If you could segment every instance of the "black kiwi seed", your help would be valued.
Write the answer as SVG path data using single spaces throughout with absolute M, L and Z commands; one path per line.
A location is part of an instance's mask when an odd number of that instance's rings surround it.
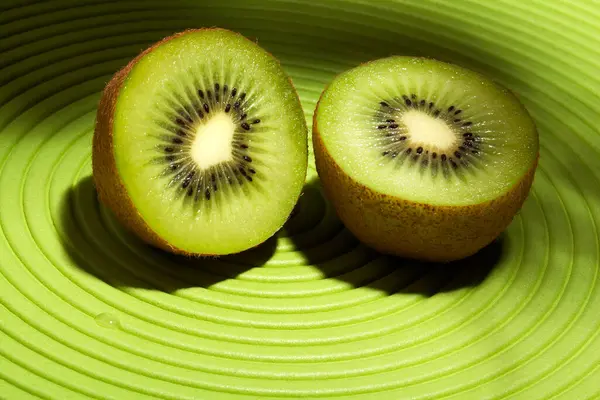
M 437 158 L 437 153 L 435 152 L 432 153 L 432 158 L 435 159 Z
M 456 157 L 456 158 L 460 159 L 462 155 L 459 151 L 455 151 L 454 154 Z
M 400 141 L 403 141 L 407 139 L 407 137 L 405 136 L 400 136 Z
M 376 128 L 379 129 L 384 129 L 388 126 L 384 125 L 380 125 Z
M 215 86 L 215 90 L 217 93 L 220 89 L 220 87 L 219 83 L 215 83 L 214 88 Z
M 446 154 L 442 154 L 441 157 L 442 161 L 446 161 L 447 157 Z
M 207 90 L 206 93 L 207 98 L 209 98 L 209 100 L 212 96 L 212 94 L 210 90 Z
M 193 193 L 193 189 L 190 187 L 187 192 L 187 195 L 191 197 Z
M 253 178 L 251 176 L 247 175 L 245 175 L 245 177 L 248 181 L 252 182 L 253 180 Z
M 400 126 L 397 124 L 391 124 L 389 127 L 389 128 L 394 129 L 398 128 Z
M 250 125 L 247 123 L 245 122 L 241 124 L 241 127 L 245 130 L 250 130 Z
M 463 111 L 461 109 L 457 110 L 454 114 L 455 115 L 457 115 L 461 113 Z
M 182 188 L 187 188 L 190 184 L 193 176 L 195 172 L 194 170 L 187 175 L 182 184 Z
M 180 118 L 176 118 L 175 122 L 176 122 L 177 125 L 184 126 L 186 125 L 184 120 Z
M 210 200 L 211 195 L 209 189 L 206 189 L 205 192 L 205 196 L 206 200 Z
M 164 149 L 166 151 L 164 152 L 171 153 L 175 150 L 171 147 L 167 147 Z
M 453 105 L 449 107 L 448 110 L 449 113 L 453 111 L 455 108 Z
M 229 86 L 225 85 L 223 87 L 223 92 L 226 93 L 228 92 L 228 87 Z
M 244 149 L 248 149 L 248 145 L 244 144 L 242 144 L 241 143 L 240 148 Z
M 198 108 L 197 113 L 200 119 L 203 119 L 204 115 L 201 109 L 199 109 Z
M 260 119 L 256 119 L 251 123 L 256 124 L 258 124 L 262 121 Z
M 241 103 L 238 101 L 236 101 L 233 106 L 236 110 L 237 109 L 240 107 Z
M 387 119 L 386 122 L 390 123 L 394 123 L 396 121 L 393 119 Z
M 180 129 L 176 131 L 176 134 L 180 136 L 185 137 L 186 135 L 186 133 L 182 130 Z
M 209 111 L 209 107 L 207 103 L 204 103 L 203 106 L 203 108 L 207 114 Z
M 240 119 L 245 120 L 247 116 L 246 112 L 245 114 L 244 112 L 240 117 Z
M 467 138 L 471 138 L 472 137 L 472 133 L 471 132 L 467 132 L 463 134 L 463 137 Z
M 379 103 L 381 104 L 380 105 L 384 107 L 389 107 L 389 104 L 383 101 Z
M 411 98 L 414 99 L 418 98 L 417 97 L 417 95 L 415 94 L 411 94 Z
M 430 102 L 428 106 L 431 110 L 434 106 L 434 103 L 432 102 Z
M 203 91 L 202 90 L 198 90 L 198 94 L 200 97 L 200 98 L 204 99 L 205 96 Z
M 247 174 L 247 173 L 243 167 L 239 167 L 239 170 L 242 175 L 246 176 Z
M 461 121 L 462 120 L 458 118 L 453 120 L 455 121 L 453 122 L 457 123 Z
M 246 96 L 246 95 L 245 91 L 244 93 L 241 93 L 239 98 L 240 100 L 244 100 Z
M 462 125 L 465 127 L 471 126 L 472 124 L 472 122 L 468 121 L 470 122 L 466 122 Z
M 419 104 L 421 105 L 419 106 L 425 106 L 426 102 L 425 100 L 421 100 Z
M 407 106 L 411 106 L 412 104 L 411 100 L 407 98 L 405 99 L 405 103 Z
M 231 94 L 232 97 L 235 97 L 237 93 L 237 88 L 233 88 Z
M 178 169 L 179 165 L 177 164 L 170 164 L 170 168 L 171 170 L 175 170 Z
M 410 154 L 412 152 L 412 148 L 409 148 L 405 150 L 406 154 Z
M 390 152 L 389 151 L 385 151 L 381 154 L 384 156 L 388 155 Z
M 256 172 L 254 169 L 250 168 L 248 170 L 251 174 L 255 174 Z
M 423 152 L 423 148 L 422 147 L 418 147 L 416 151 L 419 155 L 420 154 Z
M 183 140 L 179 138 L 176 138 L 172 139 L 172 142 L 175 144 L 182 144 L 183 142 Z
M 434 113 L 434 117 L 435 115 L 436 117 L 440 115 L 441 111 L 440 110 L 436 110 Z
M 228 103 L 225 108 L 225 112 L 228 113 L 230 112 L 231 108 L 231 104 Z
M 458 166 L 454 160 L 452 159 L 449 160 L 453 168 L 457 168 Z
M 245 161 L 250 163 L 251 161 L 252 163 L 252 160 L 249 156 L 245 155 L 244 154 L 243 158 Z

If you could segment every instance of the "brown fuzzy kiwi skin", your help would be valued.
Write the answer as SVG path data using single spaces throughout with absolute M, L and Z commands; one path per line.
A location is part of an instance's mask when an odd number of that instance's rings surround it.
M 331 202 L 344 225 L 363 243 L 382 253 L 431 262 L 449 262 L 462 259 L 472 255 L 491 243 L 506 229 L 522 206 L 530 191 L 539 157 L 539 153 L 534 164 L 511 189 L 502 196 L 487 202 L 465 206 L 438 206 L 415 202 L 377 192 L 354 180 L 343 171 L 327 151 L 320 134 L 317 122 L 318 103 L 313 118 L 313 133 L 312 137 L 317 170 L 326 196 Z
M 185 30 L 164 38 L 143 51 L 116 73 L 104 88 L 98 106 L 92 148 L 92 160 L 93 178 L 100 202 L 109 208 L 123 226 L 134 233 L 146 243 L 172 253 L 192 257 L 215 257 L 220 255 L 190 253 L 171 244 L 160 237 L 145 221 L 131 201 L 116 165 L 113 142 L 114 114 L 120 91 L 125 80 L 130 72 L 140 59 L 161 45 L 180 36 L 193 32 L 204 31 L 225 30 L 221 28 L 200 28 Z M 244 36 L 237 34 L 247 40 Z

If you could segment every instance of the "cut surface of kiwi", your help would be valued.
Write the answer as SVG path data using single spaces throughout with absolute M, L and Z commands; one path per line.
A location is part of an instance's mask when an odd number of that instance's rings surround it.
M 223 29 L 199 29 L 185 31 L 162 40 L 144 52 L 113 77 L 104 92 L 99 106 L 93 153 L 94 176 L 100 197 L 125 224 L 150 243 L 178 253 L 215 255 L 236 253 L 260 244 L 275 233 L 284 223 L 293 209 L 304 183 L 307 165 L 307 129 L 303 112 L 295 89 L 277 60 L 257 45 L 239 34 Z
M 339 75 L 322 94 L 314 116 L 313 137 L 318 171 L 329 195 L 345 223 L 357 236 L 375 247 L 387 252 L 434 260 L 446 260 L 460 258 L 471 254 L 493 240 L 508 224 L 520 207 L 529 190 L 539 151 L 538 136 L 533 120 L 518 99 L 504 87 L 477 73 L 459 66 L 425 58 L 394 56 L 367 63 Z

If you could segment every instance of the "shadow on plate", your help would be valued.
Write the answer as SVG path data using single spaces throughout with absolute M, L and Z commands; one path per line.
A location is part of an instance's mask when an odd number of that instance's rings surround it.
M 199 287 L 208 288 L 218 283 L 238 276 L 254 268 L 259 268 L 272 259 L 277 249 L 278 237 L 275 236 L 256 248 L 232 256 L 200 259 L 174 255 L 147 245 L 125 230 L 97 200 L 97 195 L 92 178 L 88 177 L 82 180 L 66 194 L 62 209 L 61 226 L 65 248 L 74 265 L 110 285 L 119 288 L 140 288 L 171 293 L 184 288 Z M 479 285 L 499 262 L 504 242 L 501 238 L 474 256 L 461 261 L 447 264 L 423 263 L 382 255 L 360 244 L 341 224 L 334 214 L 327 217 L 326 212 L 333 212 L 321 194 L 320 185 L 317 180 L 307 183 L 298 214 L 290 219 L 281 235 L 303 219 L 303 209 L 313 207 L 320 208 L 316 228 L 289 235 L 289 240 L 298 247 L 294 251 L 311 265 L 321 271 L 325 278 L 346 282 L 352 287 L 368 287 L 390 295 L 394 293 L 416 293 L 429 296 L 441 291 L 450 291 Z M 322 224 L 324 229 L 329 227 L 333 235 L 331 241 L 307 247 L 302 238 L 319 234 Z M 331 252 L 327 247 L 335 246 L 336 237 L 341 235 L 344 246 Z M 330 218 L 330 223 L 323 223 L 322 218 Z
M 326 244 L 320 243 L 313 247 L 306 247 L 305 238 L 307 234 L 289 235 L 290 240 L 296 243 L 297 251 L 301 252 L 309 264 L 319 268 L 325 277 L 348 283 L 352 287 L 366 287 L 383 292 L 389 295 L 396 293 L 413 293 L 429 296 L 439 292 L 448 292 L 480 285 L 500 262 L 506 246 L 506 241 L 503 235 L 473 256 L 458 261 L 447 263 L 422 262 L 381 254 L 361 243 L 344 227 L 335 214 L 334 210 L 325 198 L 319 179 L 314 179 L 306 183 L 305 192 L 313 192 L 312 198 L 317 197 L 313 194 L 318 192 L 324 209 L 321 226 L 324 230 L 328 224 L 334 226 Z M 328 245 L 339 248 L 331 253 L 327 250 Z M 320 234 L 316 228 L 313 235 Z M 339 246 L 340 241 L 346 246 Z
M 109 211 L 99 203 L 92 177 L 86 177 L 65 194 L 61 210 L 61 225 L 64 247 L 75 266 L 114 287 L 151 289 L 171 293 L 180 289 L 192 287 L 208 287 L 228 279 L 235 279 L 238 275 L 267 262 L 275 252 L 277 244 L 276 237 L 272 238 L 261 245 L 237 256 L 247 262 L 230 262 L 227 257 L 219 258 L 197 258 L 175 255 L 148 245 L 121 226 Z

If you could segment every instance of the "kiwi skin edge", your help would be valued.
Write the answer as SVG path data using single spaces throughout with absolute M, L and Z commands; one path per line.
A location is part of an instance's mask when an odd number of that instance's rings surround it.
M 129 73 L 140 59 L 159 46 L 173 39 L 188 33 L 197 31 L 224 30 L 223 28 L 200 28 L 185 30 L 164 38 L 144 50 L 120 70 L 116 72 L 103 90 L 98 106 L 92 148 L 92 165 L 94 182 L 100 202 L 108 207 L 123 226 L 134 233 L 145 242 L 153 246 L 175 254 L 187 256 L 213 257 L 219 255 L 190 253 L 174 246 L 160 237 L 149 227 L 132 202 L 116 167 L 113 148 L 113 134 L 114 114 L 120 90 Z M 297 92 L 296 96 L 300 102 Z
M 326 196 L 333 205 L 339 217 L 346 227 L 362 242 L 380 252 L 423 261 L 438 262 L 449 262 L 465 258 L 474 254 L 492 242 L 506 229 L 522 206 L 530 190 L 539 158 L 539 154 L 532 166 L 513 187 L 502 196 L 487 202 L 466 206 L 438 206 L 414 202 L 376 192 L 349 177 L 339 166 L 327 151 L 321 137 L 317 123 L 318 103 L 313 118 L 313 132 L 312 137 L 317 170 Z

